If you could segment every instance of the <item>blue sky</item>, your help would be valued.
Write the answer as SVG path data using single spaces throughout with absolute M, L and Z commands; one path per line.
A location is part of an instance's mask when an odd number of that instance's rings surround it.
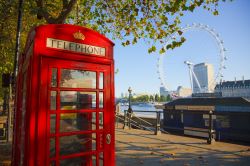
M 242 75 L 246 79 L 250 79 L 250 1 L 246 0 L 235 0 L 232 2 L 221 3 L 219 7 L 220 16 L 214 16 L 209 12 L 202 9 L 198 9 L 191 13 L 186 14 L 182 19 L 182 26 L 194 23 L 201 23 L 207 25 L 215 30 L 219 34 L 221 39 L 224 41 L 224 45 L 227 50 L 226 55 L 228 59 L 225 63 L 227 69 L 223 70 L 224 80 L 232 80 L 236 77 L 237 80 L 242 79 Z M 115 68 L 119 69 L 119 73 L 115 75 L 115 85 L 116 97 L 120 97 L 121 93 L 126 93 L 129 86 L 132 88 L 134 93 L 159 93 L 159 89 L 161 85 L 157 71 L 157 60 L 160 55 L 156 53 L 152 54 L 148 54 L 147 50 L 149 46 L 142 40 L 135 45 L 124 47 L 122 46 L 120 41 L 115 41 Z M 190 87 L 188 71 L 187 67 L 183 63 L 186 59 L 195 63 L 200 63 L 205 61 L 213 64 L 215 69 L 216 74 L 218 70 L 219 58 L 219 52 L 216 44 L 213 38 L 206 31 L 189 31 L 184 34 L 187 40 L 182 47 L 169 52 L 164 56 L 163 67 L 166 79 L 165 80 L 170 90 L 176 90 L 178 86 Z

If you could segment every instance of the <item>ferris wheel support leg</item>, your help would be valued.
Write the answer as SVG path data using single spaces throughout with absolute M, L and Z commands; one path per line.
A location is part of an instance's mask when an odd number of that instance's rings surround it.
M 193 81 L 191 68 L 189 66 L 189 72 L 190 78 L 190 82 L 192 93 L 193 91 Z

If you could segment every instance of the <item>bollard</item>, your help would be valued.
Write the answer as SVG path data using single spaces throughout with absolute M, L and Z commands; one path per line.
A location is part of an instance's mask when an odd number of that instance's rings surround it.
M 155 131 L 155 135 L 160 135 L 161 134 L 160 127 L 160 113 L 158 110 L 156 113 L 156 122 Z
M 131 129 L 131 122 L 132 114 L 128 112 L 128 116 L 127 114 L 128 120 L 128 128 Z
M 128 124 L 128 128 L 131 129 L 132 113 L 133 113 L 131 106 L 130 105 L 127 111 Z
M 116 113 L 116 128 L 120 127 L 119 126 L 119 121 L 120 123 L 119 116 L 119 115 L 120 114 Z
M 123 128 L 124 130 L 128 129 L 128 123 L 127 112 L 128 111 L 124 110 L 124 124 Z
M 213 112 L 211 111 L 209 111 L 209 123 L 208 136 L 207 143 L 210 144 L 214 143 L 215 141 L 213 137 L 213 121 L 212 116 Z

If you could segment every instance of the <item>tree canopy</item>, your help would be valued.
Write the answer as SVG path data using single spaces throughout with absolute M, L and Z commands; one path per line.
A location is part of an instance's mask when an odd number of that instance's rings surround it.
M 139 39 L 145 40 L 149 44 L 148 52 L 150 53 L 156 51 L 163 53 L 168 49 L 173 49 L 180 46 L 185 41 L 180 30 L 181 19 L 183 15 L 188 12 L 193 12 L 196 8 L 201 7 L 215 15 L 218 15 L 218 10 L 219 0 L 52 0 L 37 0 L 33 1 L 24 1 L 21 43 L 21 50 L 23 48 L 29 29 L 34 26 L 47 23 L 52 24 L 67 23 L 85 26 L 93 29 L 113 39 L 119 39 L 122 41 L 122 45 L 127 46 L 131 44 L 136 44 Z M 16 31 L 18 2 L 15 0 L 0 1 L 0 73 L 12 71 L 15 45 L 15 37 Z M 165 47 L 166 43 L 165 44 L 166 37 L 177 31 L 180 37 Z M 161 44 L 161 48 L 156 48 L 156 42 Z

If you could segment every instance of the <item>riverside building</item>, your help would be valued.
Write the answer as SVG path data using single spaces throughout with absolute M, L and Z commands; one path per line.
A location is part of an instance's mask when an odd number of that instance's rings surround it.
M 195 98 L 180 98 L 165 104 L 163 114 L 164 114 L 163 123 L 163 127 L 166 131 L 176 133 L 207 138 L 208 137 L 209 123 L 209 114 L 212 114 L 212 121 L 211 128 L 214 132 L 213 131 L 214 137 L 218 140 L 233 140 L 237 141 L 250 142 L 250 100 L 240 97 L 197 97 Z
M 236 81 L 236 78 L 235 81 L 227 81 L 221 82 L 215 86 L 215 92 L 221 92 L 223 97 L 242 97 L 250 99 L 250 80 L 244 80 L 244 77 L 242 80 Z

